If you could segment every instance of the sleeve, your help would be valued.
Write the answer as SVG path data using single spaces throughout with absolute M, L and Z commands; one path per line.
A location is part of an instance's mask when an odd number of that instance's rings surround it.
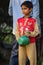
M 20 38 L 18 27 L 18 23 L 16 23 L 16 28 L 15 32 L 16 40 L 18 40 L 19 36 Z
M 8 14 L 11 16 L 13 16 L 13 12 L 12 5 L 12 0 L 10 0 L 9 5 Z
M 33 4 L 32 16 L 33 19 L 34 17 L 37 21 L 39 30 L 39 34 L 41 34 L 41 28 L 39 15 L 39 8 L 40 10 L 39 5 L 39 0 L 31 0 Z
M 35 37 L 39 34 L 38 25 L 36 20 L 34 27 L 34 31 L 30 33 L 32 34 L 29 36 Z
M 39 16 L 39 0 L 32 0 L 33 6 L 33 13 L 32 11 L 33 15 L 33 16 L 31 17 L 36 18 Z

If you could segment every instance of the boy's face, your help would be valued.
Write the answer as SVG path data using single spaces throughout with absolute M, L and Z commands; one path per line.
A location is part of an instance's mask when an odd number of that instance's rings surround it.
M 29 9 L 29 8 L 24 5 L 22 5 L 22 12 L 24 15 L 25 16 L 29 15 L 32 10 L 32 8 Z

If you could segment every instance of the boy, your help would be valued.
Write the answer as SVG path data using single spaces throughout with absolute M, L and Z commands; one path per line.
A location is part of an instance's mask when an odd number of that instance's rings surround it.
M 19 37 L 24 35 L 30 38 L 30 43 L 27 45 L 23 46 L 19 45 L 19 50 L 18 54 L 20 55 L 18 55 L 19 61 L 19 65 L 25 65 L 26 61 L 26 58 L 27 56 L 30 61 L 30 65 L 36 65 L 36 48 L 35 41 L 36 39 L 35 38 L 38 34 L 39 33 L 38 28 L 37 22 L 34 18 L 30 17 L 30 14 L 33 8 L 33 4 L 29 1 L 25 1 L 21 4 L 22 12 L 24 15 L 23 17 L 18 19 L 15 33 L 15 34 L 17 41 Z M 27 35 L 26 31 L 26 27 L 28 29 L 29 33 Z

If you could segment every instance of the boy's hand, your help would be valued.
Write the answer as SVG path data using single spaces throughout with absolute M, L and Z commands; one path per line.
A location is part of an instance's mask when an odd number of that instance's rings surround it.
M 27 32 L 29 33 L 25 33 L 25 36 L 29 37 L 31 34 L 31 32 Z
M 23 36 L 25 34 L 21 33 L 20 32 L 20 36 Z

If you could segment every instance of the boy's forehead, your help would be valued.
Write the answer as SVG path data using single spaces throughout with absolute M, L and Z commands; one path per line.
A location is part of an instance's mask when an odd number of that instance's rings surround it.
M 22 7 L 24 7 L 29 8 L 25 5 L 22 5 Z

